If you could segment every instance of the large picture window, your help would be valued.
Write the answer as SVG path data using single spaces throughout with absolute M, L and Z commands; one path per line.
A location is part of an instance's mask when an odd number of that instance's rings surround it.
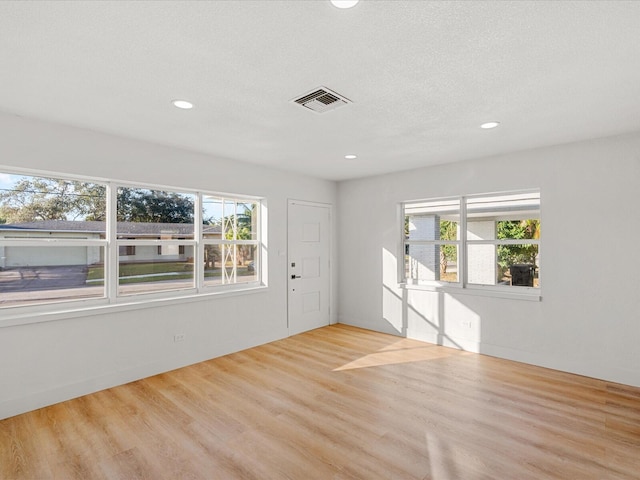
M 182 191 L 145 186 L 0 173 L 0 308 L 83 300 L 113 303 L 144 295 L 160 296 L 214 292 L 216 287 L 239 288 L 261 284 L 260 265 L 260 200 L 241 197 L 224 197 L 209 193 Z
M 540 288 L 540 195 L 538 191 L 528 192 L 518 192 L 407 202 L 403 203 L 403 248 L 404 266 L 401 276 L 401 281 L 408 284 L 425 285 L 448 285 L 462 287 L 493 287 L 497 289 L 519 287 L 519 291 Z

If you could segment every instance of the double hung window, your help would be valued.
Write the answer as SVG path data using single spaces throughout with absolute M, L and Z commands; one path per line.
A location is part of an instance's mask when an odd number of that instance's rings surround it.
M 258 226 L 259 202 L 255 201 L 205 195 L 203 199 L 203 238 L 205 267 L 204 272 L 204 285 L 209 286 L 256 282 L 259 277 L 258 264 L 259 247 Z
M 194 262 L 196 242 L 194 236 L 195 194 L 191 193 L 130 187 L 117 187 L 116 234 L 119 255 L 117 264 L 118 276 L 118 295 L 122 296 L 171 290 L 181 290 L 195 288 Z
M 0 307 L 84 299 L 96 299 L 105 297 L 104 265 L 108 244 L 106 233 L 106 185 L 101 183 L 32 176 L 3 174 L 0 180 Z
M 406 280 L 413 283 L 430 282 L 459 282 L 458 270 L 460 246 L 461 242 L 459 233 L 460 219 L 460 199 L 445 199 L 432 201 L 407 203 L 404 207 L 405 267 Z
M 401 274 L 401 282 L 408 284 L 440 286 L 446 285 L 467 288 L 478 287 L 500 289 L 519 287 L 518 291 L 534 290 L 540 288 L 540 191 L 527 191 L 408 202 L 403 203 L 403 250 L 404 264 Z

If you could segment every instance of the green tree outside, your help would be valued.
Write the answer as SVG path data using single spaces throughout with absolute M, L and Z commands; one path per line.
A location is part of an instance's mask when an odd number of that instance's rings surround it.
M 119 188 L 117 198 L 117 221 L 142 222 L 169 223 L 194 223 L 194 200 L 189 196 L 173 192 L 159 191 L 154 191 L 143 189 Z
M 457 262 L 457 245 L 440 245 L 440 274 L 444 275 L 447 271 L 448 264 L 452 262 Z M 441 220 L 440 223 L 440 240 L 457 240 L 458 223 L 453 221 Z
M 31 177 L 18 179 L 11 189 L 0 193 L 0 217 L 7 223 L 21 223 L 50 220 L 87 220 L 104 221 L 106 216 L 106 200 L 105 187 L 100 185 L 76 181 L 69 181 L 49 178 Z
M 523 244 L 521 245 L 498 245 L 497 250 L 498 265 L 500 266 L 499 278 L 502 278 L 511 265 L 518 264 L 529 264 L 537 268 L 536 259 L 538 252 L 538 245 L 534 244 Z M 536 219 L 528 219 L 524 220 L 506 220 L 497 222 L 497 239 L 515 239 L 519 240 L 528 239 L 540 239 L 540 221 Z

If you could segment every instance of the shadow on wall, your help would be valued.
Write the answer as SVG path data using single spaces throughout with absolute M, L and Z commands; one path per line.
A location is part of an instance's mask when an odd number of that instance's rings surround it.
M 396 257 L 387 250 L 383 248 L 383 258 L 382 311 L 384 320 L 401 336 L 466 350 L 476 351 L 480 342 L 481 316 L 448 293 L 442 292 L 402 288 L 398 286 L 398 269 Z
M 445 313 L 445 295 L 450 296 L 441 292 L 428 292 L 429 296 L 434 297 L 436 307 L 436 315 L 421 311 L 412 304 L 409 298 L 409 291 L 405 288 L 401 288 L 401 296 L 387 286 L 383 284 L 383 305 L 384 319 L 397 330 L 401 336 L 406 337 L 417 338 L 410 326 L 432 338 L 425 340 L 442 345 L 451 346 L 461 349 L 465 349 L 447 331 L 447 317 Z M 399 311 L 401 316 L 401 326 L 399 331 L 396 325 Z

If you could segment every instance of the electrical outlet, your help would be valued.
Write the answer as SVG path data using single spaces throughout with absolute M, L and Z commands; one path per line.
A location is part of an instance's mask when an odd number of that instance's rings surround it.
M 473 323 L 469 320 L 463 320 L 461 323 L 462 327 L 469 328 L 471 328 L 472 324 Z
M 175 334 L 174 337 L 174 342 L 181 342 L 185 340 L 186 336 L 186 334 L 182 333 L 180 334 Z

